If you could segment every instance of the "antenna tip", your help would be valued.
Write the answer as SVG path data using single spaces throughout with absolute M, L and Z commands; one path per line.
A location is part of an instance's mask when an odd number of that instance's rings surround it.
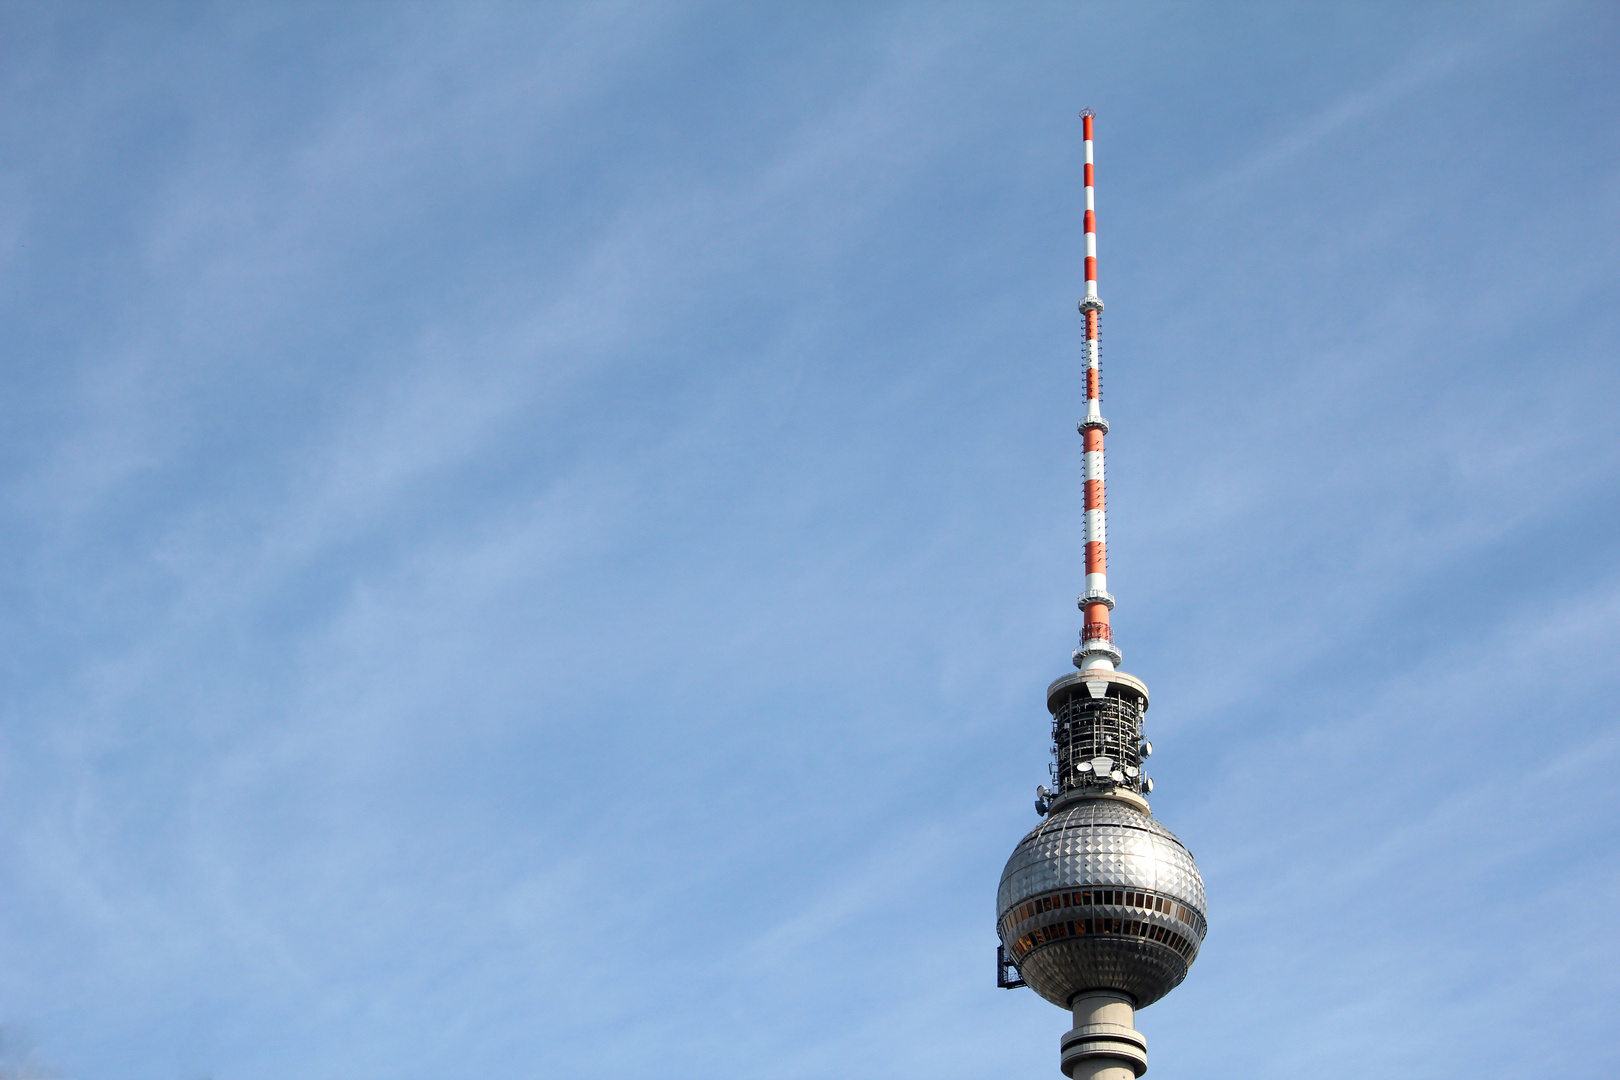
M 1089 119 L 1095 116 L 1094 110 L 1090 108 L 1084 108 L 1079 114 L 1080 117 Z

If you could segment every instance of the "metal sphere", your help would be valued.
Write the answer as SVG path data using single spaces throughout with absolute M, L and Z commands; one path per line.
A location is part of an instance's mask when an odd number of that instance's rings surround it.
M 1096 797 L 1059 808 L 1021 840 L 1005 867 L 998 892 L 998 930 L 1007 955 L 1028 985 L 1048 1001 L 1066 1008 L 1082 990 L 1111 989 L 1130 994 L 1139 1009 L 1161 998 L 1184 979 L 1206 931 L 1204 886 L 1192 856 L 1176 836 L 1153 818 L 1120 800 Z

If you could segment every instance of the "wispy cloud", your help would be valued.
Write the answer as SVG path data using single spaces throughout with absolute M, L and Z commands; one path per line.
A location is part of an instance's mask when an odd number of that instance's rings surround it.
M 989 985 L 994 877 L 1030 815 L 1045 736 L 1039 696 L 1072 635 L 1073 500 L 1070 241 L 1051 234 L 1074 183 L 1043 106 L 1096 81 L 1138 116 L 1188 107 L 1114 42 L 1150 40 L 1207 83 L 1264 42 L 1227 34 L 1230 12 L 1178 29 L 1124 10 L 1083 25 L 1057 9 L 484 8 L 272 9 L 27 20 L 10 81 L 4 261 L 8 435 L 0 439 L 8 713 L 0 730 L 0 1002 L 72 1076 L 602 1073 L 633 1068 L 755 1076 L 975 1074 L 1049 1067 L 1059 1013 Z M 1379 937 L 1357 921 L 1357 889 L 1491 887 L 1507 862 L 1561 859 L 1564 890 L 1599 888 L 1607 871 L 1512 818 L 1480 764 L 1517 745 L 1520 701 L 1546 702 L 1529 789 L 1588 783 L 1616 752 L 1605 712 L 1615 589 L 1601 574 L 1538 583 L 1539 621 L 1513 647 L 1561 662 L 1556 687 L 1499 680 L 1504 553 L 1556 529 L 1569 566 L 1603 563 L 1616 462 L 1608 446 L 1605 306 L 1572 306 L 1535 341 L 1536 385 L 1514 397 L 1490 384 L 1530 316 L 1484 326 L 1492 257 L 1451 202 L 1496 163 L 1466 147 L 1444 169 L 1366 162 L 1405 216 L 1349 245 L 1339 143 L 1376 122 L 1409 147 L 1423 130 L 1400 103 L 1421 99 L 1441 123 L 1467 114 L 1488 71 L 1588 62 L 1559 19 L 1524 16 L 1539 50 L 1503 49 L 1501 33 L 1379 11 L 1375 54 L 1287 68 L 1288 92 L 1329 105 L 1281 134 L 1223 102 L 1255 156 L 1221 175 L 1227 230 L 1138 223 L 1139 266 L 1110 262 L 1122 613 L 1128 656 L 1155 689 L 1164 815 L 1204 859 L 1219 921 L 1194 978 L 1150 1015 L 1158 1070 L 1217 1069 L 1253 1045 L 1252 1000 L 1292 984 L 1280 1061 L 1334 1075 L 1319 1054 L 1429 1000 L 1496 1002 L 1467 943 L 1427 914 Z M 1580 224 L 1606 198 L 1586 174 L 1543 191 L 1537 289 L 1602 298 L 1607 262 L 1579 248 Z M 1464 1053 L 1479 1029 L 1455 1003 L 1426 1016 L 1427 1062 Z M 1197 294 L 1234 231 L 1252 239 L 1219 303 L 1144 300 Z M 1399 992 L 1370 993 L 1378 965 L 1403 946 L 1436 963 Z M 1346 310 L 1342 287 L 1371 262 L 1389 289 Z M 1328 21 L 1303 20 L 1300 54 L 1345 48 Z M 1551 964 L 1529 978 L 1608 992 L 1590 970 Z M 1568 162 L 1588 143 L 1574 119 L 1547 144 Z M 1575 811 L 1561 833 L 1602 845 L 1602 822 Z M 1573 1036 L 1570 1063 L 1602 1065 L 1607 1049 Z M 1527 442 L 1504 438 L 1528 409 L 1546 428 Z M 1340 931 L 1310 935 L 1300 912 L 1326 909 Z M 1482 925 L 1503 912 L 1486 897 L 1462 905 Z M 1314 208 L 1277 227 L 1279 199 Z

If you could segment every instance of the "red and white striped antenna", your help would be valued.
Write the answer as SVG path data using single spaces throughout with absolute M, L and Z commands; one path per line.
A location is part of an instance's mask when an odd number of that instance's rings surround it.
M 1073 655 L 1075 666 L 1084 670 L 1113 670 L 1121 661 L 1121 653 L 1114 644 L 1109 615 L 1116 604 L 1107 587 L 1105 467 L 1104 438 L 1110 427 L 1101 414 L 1100 318 L 1104 306 L 1098 295 L 1093 143 L 1093 110 L 1081 111 L 1084 145 L 1084 179 L 1085 295 L 1078 305 L 1085 323 L 1083 352 L 1086 376 L 1086 415 L 1077 425 L 1084 442 L 1085 496 L 1085 587 L 1077 601 L 1085 616 L 1079 644 Z

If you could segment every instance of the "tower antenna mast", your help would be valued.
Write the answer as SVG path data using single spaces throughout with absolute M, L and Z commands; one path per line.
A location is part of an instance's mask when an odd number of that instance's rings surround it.
M 1084 442 L 1085 586 L 1077 601 L 1084 615 L 1079 647 L 1074 652 L 1074 665 L 1084 670 L 1113 671 L 1123 659 L 1113 640 L 1110 615 L 1115 603 L 1107 584 L 1105 460 L 1104 438 L 1110 427 L 1101 414 L 1100 317 L 1104 306 L 1098 294 L 1093 132 L 1093 110 L 1087 109 L 1081 113 L 1084 144 L 1084 189 L 1085 295 L 1078 304 L 1084 323 L 1083 353 L 1086 387 L 1086 414 L 1077 426 Z

